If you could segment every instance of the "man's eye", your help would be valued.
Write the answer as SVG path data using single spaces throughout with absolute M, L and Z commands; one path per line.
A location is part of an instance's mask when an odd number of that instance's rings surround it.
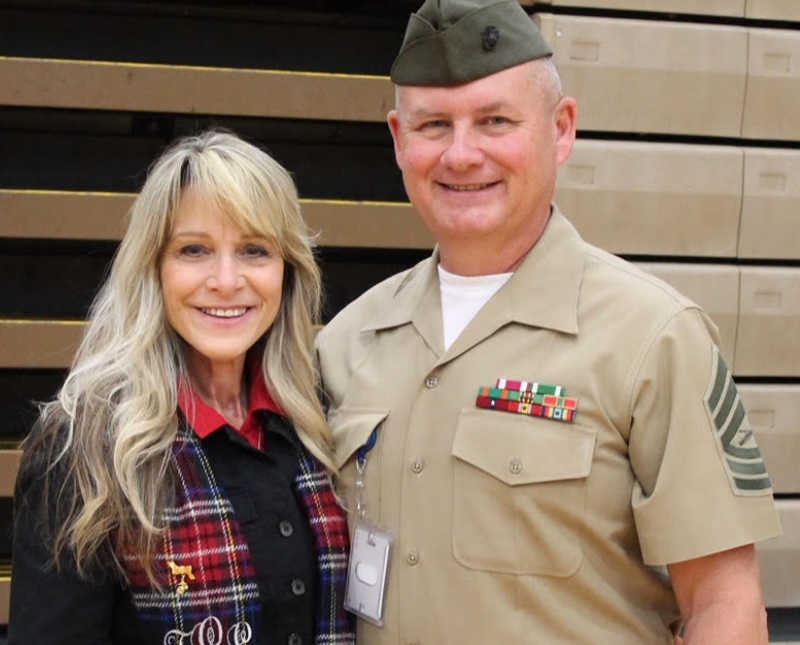
M 509 119 L 503 116 L 495 115 L 487 117 L 486 122 L 489 125 L 504 125 L 510 122 Z
M 420 130 L 427 130 L 443 128 L 449 124 L 444 120 L 440 119 L 436 119 L 424 122 L 420 126 Z
M 181 247 L 179 251 L 181 256 L 192 257 L 200 257 L 207 252 L 207 248 L 200 244 L 188 244 Z

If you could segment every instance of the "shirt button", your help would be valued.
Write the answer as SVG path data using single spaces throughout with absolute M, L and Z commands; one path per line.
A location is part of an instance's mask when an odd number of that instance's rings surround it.
M 287 520 L 284 520 L 279 523 L 279 528 L 280 534 L 284 537 L 289 537 L 293 534 L 294 530 L 293 526 L 291 522 Z
M 425 466 L 424 460 L 420 459 L 417 459 L 412 462 L 411 467 L 412 472 L 416 474 L 420 474 L 423 470 Z
M 408 552 L 408 553 L 406 558 L 407 562 L 410 566 L 414 566 L 418 564 L 419 560 L 419 555 L 416 550 L 412 550 Z
M 521 473 L 523 470 L 523 466 L 522 461 L 518 458 L 514 458 L 509 461 L 509 470 L 511 473 L 516 475 Z
M 287 640 L 287 645 L 302 645 L 302 639 L 300 635 L 296 633 L 291 633 Z
M 425 382 L 425 386 L 429 389 L 435 388 L 439 385 L 440 379 L 438 375 L 432 374 L 426 378 Z
M 300 579 L 297 578 L 292 580 L 291 584 L 291 588 L 292 592 L 295 596 L 300 596 L 304 594 L 306 590 L 306 586 L 304 582 Z

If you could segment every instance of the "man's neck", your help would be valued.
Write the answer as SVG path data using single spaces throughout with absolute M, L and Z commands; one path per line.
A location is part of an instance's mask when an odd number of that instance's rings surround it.
M 526 239 L 505 241 L 495 245 L 487 244 L 487 240 L 478 238 L 469 240 L 457 239 L 439 240 L 439 262 L 445 270 L 456 275 L 469 276 L 478 276 L 514 272 L 524 260 L 530 251 L 540 239 L 549 220 L 549 216 L 543 222 L 539 229 Z

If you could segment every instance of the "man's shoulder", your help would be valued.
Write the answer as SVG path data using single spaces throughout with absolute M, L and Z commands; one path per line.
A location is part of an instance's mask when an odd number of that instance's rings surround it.
M 583 247 L 584 270 L 578 301 L 578 315 L 581 329 L 586 333 L 601 333 L 604 339 L 609 339 L 608 330 L 613 330 L 613 337 L 626 346 L 642 349 L 650 345 L 677 321 L 686 321 L 681 338 L 685 341 L 691 338 L 701 338 L 719 344 L 719 331 L 716 325 L 700 306 L 664 281 L 630 262 L 584 242 Z
M 604 250 L 584 242 L 585 256 L 584 282 L 582 289 L 584 294 L 601 293 L 614 297 L 614 301 L 621 306 L 634 304 L 650 313 L 658 311 L 668 313 L 690 308 L 699 308 L 697 304 L 666 282 L 629 261 L 616 256 Z
M 320 340 L 331 339 L 341 334 L 347 334 L 358 333 L 361 328 L 374 322 L 386 313 L 387 307 L 391 306 L 397 295 L 409 281 L 421 271 L 431 262 L 431 258 L 426 258 L 413 267 L 393 275 L 376 284 L 347 305 L 321 330 L 317 337 Z

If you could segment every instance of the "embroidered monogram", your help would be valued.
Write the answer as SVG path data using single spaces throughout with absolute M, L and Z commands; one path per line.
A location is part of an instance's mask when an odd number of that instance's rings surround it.
M 172 630 L 165 635 L 163 645 L 193 645 L 197 644 L 208 645 L 222 645 L 222 639 L 223 631 L 221 622 L 216 617 L 210 616 L 200 622 L 189 632 L 183 632 L 178 629 Z M 225 641 L 227 645 L 245 645 L 252 640 L 252 630 L 247 622 L 234 624 L 228 629 Z

